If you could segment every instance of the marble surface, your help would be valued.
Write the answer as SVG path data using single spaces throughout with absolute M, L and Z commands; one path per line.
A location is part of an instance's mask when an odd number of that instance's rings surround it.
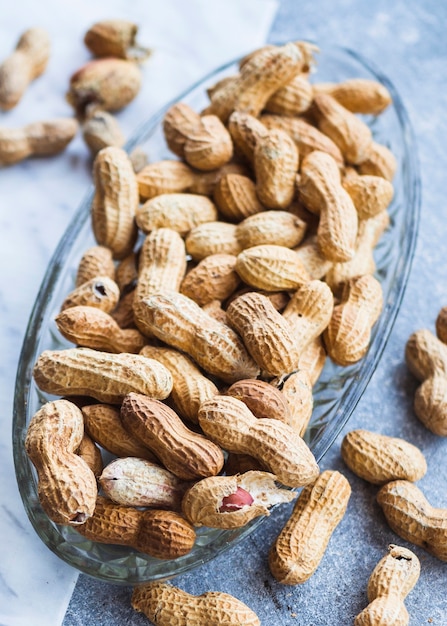
M 243 543 L 201 567 L 172 581 L 189 592 L 198 593 L 211 589 L 233 593 L 257 612 L 263 624 L 333 626 L 352 623 L 355 615 L 367 604 L 366 587 L 368 576 L 391 542 L 409 546 L 389 529 L 374 499 L 378 489 L 361 481 L 346 468 L 340 458 L 340 440 L 347 430 L 360 427 L 404 438 L 419 446 L 428 459 L 428 473 L 419 483 L 431 503 L 447 508 L 446 440 L 429 433 L 415 417 L 411 401 L 417 384 L 404 365 L 403 352 L 409 334 L 419 328 L 433 329 L 437 313 L 447 302 L 447 274 L 445 255 L 447 236 L 447 209 L 445 204 L 447 71 L 446 4 L 437 0 L 378 1 L 281 0 L 269 35 L 316 40 L 321 46 L 336 43 L 359 51 L 389 76 L 405 102 L 417 139 L 423 191 L 420 230 L 411 275 L 399 315 L 377 371 L 350 421 L 322 462 L 320 467 L 342 470 L 353 488 L 347 513 L 333 535 L 320 567 L 307 583 L 293 588 L 277 584 L 269 573 L 266 560 L 268 549 L 288 514 L 288 507 L 278 508 L 262 526 Z M 0 517 L 3 549 L 0 564 L 0 625 L 47 624 L 111 626 L 149 624 L 130 607 L 131 588 L 112 586 L 78 574 L 55 557 L 38 540 L 23 511 L 13 475 L 9 430 L 15 371 L 29 313 L 50 256 L 90 182 L 90 171 L 86 150 L 78 137 L 59 158 L 27 162 L 0 171 L 0 219 L 2 238 L 0 249 L 0 310 L 2 315 L 0 389 L 5 405 L 0 417 L 5 435 L 0 444 L 2 479 Z M 142 35 L 157 51 L 148 67 L 144 95 L 119 117 L 128 133 L 154 110 L 206 70 L 253 47 L 267 33 L 275 5 L 264 0 L 222 2 L 188 2 L 188 11 L 180 12 L 181 1 L 164 0 L 162 12 L 158 3 L 137 0 L 132 3 L 132 18 L 142 25 Z M 124 0 L 101 3 L 45 1 L 39 4 L 19 0 L 2 8 L 0 58 L 8 53 L 22 29 L 36 24 L 49 28 L 55 50 L 45 78 L 38 79 L 15 111 L 1 116 L 4 125 L 20 125 L 41 117 L 71 114 L 63 98 L 70 73 L 89 57 L 82 45 L 82 34 L 92 21 L 112 15 L 129 17 Z M 406 600 L 411 625 L 447 625 L 447 565 L 418 548 L 413 548 L 421 562 L 421 579 Z M 221 26 L 230 10 L 233 16 L 231 40 Z

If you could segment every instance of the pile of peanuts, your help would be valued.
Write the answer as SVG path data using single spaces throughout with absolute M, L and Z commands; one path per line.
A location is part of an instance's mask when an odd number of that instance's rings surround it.
M 268 515 L 272 506 L 297 499 L 290 516 L 269 551 L 269 569 L 277 581 L 289 585 L 303 584 L 318 568 L 332 534 L 346 511 L 352 488 L 344 475 L 331 469 L 321 472 L 303 437 L 313 413 L 313 389 L 328 357 L 340 367 L 358 362 L 368 351 L 372 329 L 382 310 L 382 287 L 375 277 L 374 248 L 388 225 L 396 161 L 387 146 L 376 143 L 360 114 L 379 115 L 392 101 L 382 84 L 359 78 L 335 84 L 311 82 L 317 48 L 300 41 L 262 47 L 241 60 L 238 72 L 208 89 L 209 105 L 199 113 L 180 101 L 168 110 L 163 121 L 164 137 L 174 157 L 137 168 L 112 134 L 91 141 L 95 190 L 90 217 L 96 242 L 80 259 L 73 291 L 65 296 L 55 321 L 62 336 L 76 347 L 42 352 L 32 372 L 39 390 L 60 397 L 43 405 L 29 421 L 25 448 L 38 474 L 38 494 L 42 507 L 53 523 L 72 526 L 90 541 L 127 546 L 157 559 L 174 559 L 190 553 L 196 543 L 196 527 L 238 529 L 257 517 Z M 447 528 L 413 483 L 426 473 L 426 460 L 417 448 L 402 440 L 358 429 L 345 436 L 341 452 L 348 469 L 381 488 L 377 499 L 395 533 L 447 561 Z M 107 112 L 123 107 L 137 94 L 138 68 L 128 57 L 134 46 L 135 28 L 121 43 L 123 28 L 110 21 L 92 26 L 84 41 L 98 55 L 122 56 L 122 77 L 112 86 L 108 77 L 110 58 L 91 62 L 72 77 L 69 98 L 86 130 L 115 123 Z M 195 597 L 167 583 L 154 582 L 135 587 L 131 605 L 159 626 L 175 623 L 202 624 L 261 624 L 255 612 L 230 595 L 214 591 Z M 368 586 L 369 606 L 356 617 L 355 626 L 409 623 L 403 600 L 419 579 L 420 563 L 415 553 L 394 544 L 373 571 Z M 446 421 L 431 399 L 447 386 L 447 349 L 440 339 L 416 334 L 406 347 L 409 366 L 423 382 L 415 410 L 433 431 L 446 435 Z

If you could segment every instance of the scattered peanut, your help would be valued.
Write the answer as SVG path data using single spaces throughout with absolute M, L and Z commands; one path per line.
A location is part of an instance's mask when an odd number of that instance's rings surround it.
M 95 57 L 114 57 L 141 62 L 147 58 L 151 53 L 151 49 L 140 46 L 136 42 L 136 38 L 138 30 L 138 26 L 130 21 L 124 20 L 103 20 L 94 24 L 89 28 L 84 37 L 84 42 L 88 49 L 92 52 Z

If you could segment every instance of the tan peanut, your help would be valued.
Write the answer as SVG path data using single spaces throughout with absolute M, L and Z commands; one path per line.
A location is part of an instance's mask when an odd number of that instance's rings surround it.
M 147 447 L 153 451 L 167 469 L 182 480 L 194 480 L 218 474 L 222 469 L 224 462 L 224 457 L 220 447 L 202 435 L 194 432 L 187 428 L 176 413 L 166 405 L 161 402 L 137 393 L 130 393 L 124 398 L 121 408 L 121 417 L 126 428 L 142 441 Z
M 397 167 L 397 163 L 396 158 L 389 148 L 386 146 L 373 141 L 368 157 L 358 166 L 358 172 L 362 175 L 369 175 L 380 176 L 391 182 L 393 180 Z
M 333 97 L 327 94 L 320 93 L 315 95 L 312 106 L 312 112 L 316 119 L 318 128 L 329 137 L 339 148 L 343 156 L 347 163 L 356 165 L 361 163 L 369 157 L 372 145 L 372 134 L 370 129 L 365 122 L 338 103 Z
M 217 210 L 214 204 L 209 198 L 197 194 L 187 193 L 166 193 L 157 196 L 147 201 L 138 208 L 136 212 L 136 221 L 138 226 L 144 233 L 148 233 L 153 230 L 159 228 L 169 228 L 177 232 L 182 235 L 186 235 L 196 226 L 203 223 L 213 221 L 217 219 Z
M 137 180 L 140 197 L 144 200 L 148 200 L 162 194 L 169 193 L 182 193 L 188 191 L 192 186 L 195 179 L 195 174 L 189 166 L 181 161 L 171 160 L 163 160 L 158 162 L 148 164 L 137 174 Z
M 408 626 L 410 618 L 404 603 L 405 598 L 418 581 L 420 573 L 420 563 L 418 557 L 411 551 L 406 548 L 391 544 L 388 549 L 388 554 L 381 559 L 374 569 L 368 581 L 367 592 L 369 604 L 354 620 L 354 626 Z
M 260 123 L 267 129 L 279 129 L 287 132 L 297 146 L 301 162 L 307 155 L 315 150 L 325 152 L 331 155 L 339 167 L 344 167 L 344 158 L 338 146 L 326 135 L 313 125 L 298 117 L 292 117 L 269 114 L 263 114 L 260 119 Z
M 447 436 L 447 346 L 432 333 L 428 330 L 418 330 L 410 336 L 406 343 L 405 352 L 406 363 L 410 370 L 422 383 L 416 391 L 414 399 L 414 407 L 416 415 L 426 428 L 438 435 Z
M 376 115 L 380 114 L 391 104 L 392 100 L 391 96 L 387 88 L 383 84 L 376 80 L 361 78 L 354 78 L 334 83 L 317 83 L 313 85 L 314 93 L 323 93 L 331 95 L 340 104 L 345 108 L 353 113 Z
M 269 565 L 272 575 L 283 584 L 294 585 L 302 583 L 309 579 L 319 566 L 333 532 L 342 519 L 346 511 L 351 492 L 350 484 L 345 477 L 337 471 L 325 470 L 318 477 L 314 483 L 304 487 L 295 504 L 291 515 L 272 546 L 269 553 Z
M 18 104 L 30 83 L 45 71 L 50 55 L 50 40 L 47 31 L 40 28 L 30 28 L 21 35 L 14 51 L 0 64 L 0 108 L 4 110 L 10 110 Z
M 320 280 L 324 278 L 332 267 L 333 263 L 325 257 L 319 247 L 317 237 L 316 235 L 311 235 L 304 240 L 298 247 L 294 249 L 298 257 L 303 264 L 311 280 L 319 279 Z
M 91 470 L 96 478 L 98 478 L 102 472 L 104 466 L 101 451 L 91 437 L 84 432 L 84 434 L 76 453 L 87 465 Z
M 193 134 L 187 138 L 184 147 L 184 157 L 187 163 L 193 167 L 201 171 L 208 171 L 216 169 L 223 166 L 230 160 L 233 155 L 233 146 L 230 134 L 219 118 L 213 115 L 205 115 L 200 118 L 200 123 L 194 130 Z
M 77 70 L 71 77 L 66 98 L 68 102 L 75 110 L 79 117 L 84 117 L 87 108 L 91 111 L 94 106 L 106 111 L 117 111 L 128 105 L 138 94 L 141 86 L 141 73 L 136 63 L 121 59 L 113 58 L 104 58 L 90 61 Z
M 120 19 L 113 20 L 103 20 L 95 23 L 86 31 L 84 38 L 84 42 L 86 46 L 95 57 L 115 57 L 140 62 L 146 59 L 152 53 L 149 48 L 140 46 L 136 40 L 138 30 L 138 26 L 132 22 Z
M 117 119 L 111 114 L 106 111 L 102 111 L 98 109 L 94 109 L 92 114 L 88 115 L 82 125 L 82 132 L 83 138 L 93 157 L 102 149 L 109 146 L 122 147 L 125 142 L 125 138 Z
M 240 174 L 228 173 L 221 177 L 214 190 L 214 200 L 224 218 L 231 221 L 237 222 L 252 215 L 260 213 L 264 208 L 259 199 L 256 193 L 256 184 L 248 177 Z
M 93 516 L 82 525 L 77 527 L 78 532 L 91 541 L 95 542 L 127 546 L 155 558 L 167 560 L 174 559 L 188 554 L 194 546 L 196 535 L 193 527 L 182 517 L 174 511 L 157 510 L 141 510 L 133 507 L 117 504 L 100 495 L 97 500 Z
M 134 171 L 127 153 L 121 148 L 110 146 L 101 150 L 96 156 L 93 167 L 95 191 L 91 209 L 92 227 L 95 238 L 98 244 L 106 246 L 110 248 L 115 259 L 121 259 L 128 255 L 132 250 L 137 238 L 137 230 L 135 222 L 135 215 L 138 204 L 138 188 Z
M 165 343 L 190 355 L 197 364 L 209 373 L 214 375 L 231 384 L 242 378 L 256 378 L 259 372 L 259 368 L 249 355 L 240 339 L 234 331 L 227 326 L 217 321 L 207 314 L 191 299 L 181 294 L 174 292 L 164 292 L 150 296 L 137 305 L 135 313 L 140 328 L 147 334 L 152 334 Z
M 292 328 L 279 312 L 274 307 L 267 297 L 256 292 L 250 292 L 236 298 L 229 306 L 226 311 L 229 325 L 234 328 L 241 337 L 248 351 L 261 370 L 269 376 L 277 376 L 286 374 L 296 369 L 299 356 L 295 343 Z
M 381 213 L 387 209 L 393 197 L 394 188 L 390 181 L 380 176 L 367 175 L 365 174 L 347 178 L 343 182 L 343 186 L 351 197 L 357 210 L 358 215 L 361 220 L 367 219 L 375 216 Z
M 259 199 L 264 206 L 271 209 L 285 209 L 291 204 L 295 191 L 295 177 L 298 169 L 299 157 L 296 145 L 290 136 L 284 131 L 277 129 L 272 129 L 267 134 L 256 142 L 254 153 L 254 167 L 256 182 L 256 191 Z
M 313 89 L 306 74 L 296 74 L 288 83 L 278 90 L 270 97 L 265 106 L 265 110 L 271 113 L 286 116 L 296 116 L 308 110 L 313 100 Z
M 231 115 L 228 121 L 228 128 L 234 144 L 235 153 L 245 161 L 252 167 L 254 160 L 254 154 L 256 143 L 268 134 L 268 130 L 264 124 L 258 119 L 252 115 L 239 111 L 234 111 Z
M 91 306 L 75 306 L 67 309 L 58 314 L 55 318 L 56 325 L 63 336 L 70 341 L 80 346 L 115 353 L 138 353 L 146 343 L 146 339 L 137 329 L 121 329 L 115 320 L 107 313 Z
M 272 244 L 293 248 L 301 242 L 305 234 L 307 226 L 302 219 L 287 211 L 275 210 L 270 210 L 261 212 L 246 218 L 237 225 L 236 234 L 238 241 L 243 249 L 249 248 L 257 245 Z
M 176 350 L 168 348 L 146 345 L 141 352 L 142 355 L 159 361 L 170 371 L 173 379 L 173 387 L 171 393 L 171 397 L 174 403 L 176 411 L 183 417 L 194 423 L 198 424 L 198 411 L 202 402 L 213 397 L 219 393 L 219 391 L 215 384 L 206 376 L 199 369 L 185 354 Z
M 221 254 L 237 255 L 242 250 L 236 236 L 236 225 L 234 224 L 222 221 L 209 221 L 193 228 L 185 238 L 185 244 L 187 253 L 191 256 L 194 261 L 198 262 L 210 255 Z
M 285 377 L 280 377 L 272 380 L 271 384 L 276 386 L 280 390 L 288 405 L 290 417 L 286 422 L 303 438 L 312 415 L 314 402 L 313 401 L 313 392 L 311 374 L 304 369 L 300 369 L 300 362 L 299 360 L 298 369 Z
M 199 411 L 199 423 L 206 435 L 229 452 L 249 454 L 262 463 L 267 470 L 276 475 L 278 481 L 287 486 L 294 487 L 302 486 L 315 480 L 319 472 L 318 466 L 312 453 L 302 438 L 288 425 L 276 419 L 268 418 L 256 418 L 246 405 L 235 397 L 221 395 L 203 403 Z
M 382 510 L 389 525 L 393 531 L 403 539 L 421 547 L 434 556 L 443 561 L 447 561 L 447 509 L 434 507 L 429 503 L 421 490 L 414 483 L 404 480 L 397 480 L 384 484 L 377 494 L 377 501 Z
M 113 281 L 115 278 L 115 267 L 111 250 L 105 246 L 93 246 L 87 249 L 82 256 L 78 265 L 76 274 L 75 287 L 79 287 L 83 284 L 91 280 L 101 276 L 108 277 Z
M 112 405 L 97 403 L 99 404 L 86 405 L 81 408 L 84 420 L 84 424 L 85 430 L 96 443 L 109 452 L 117 457 L 136 457 L 145 459 L 149 461 L 156 461 L 154 454 L 147 448 L 125 428 L 120 418 L 120 408 Z
M 246 249 L 238 254 L 236 266 L 236 270 L 243 281 L 252 287 L 262 290 L 271 291 L 295 290 L 309 279 L 306 269 L 295 251 L 283 246 L 272 244 L 263 244 Z
M 402 439 L 388 436 L 362 429 L 358 429 L 349 432 L 344 436 L 341 447 L 341 454 L 344 461 L 351 471 L 370 483 L 380 485 L 390 481 L 399 479 L 411 481 L 417 481 L 425 475 L 427 468 L 425 457 L 417 447 Z
M 78 306 L 88 306 L 100 309 L 102 311 L 109 313 L 113 310 L 119 301 L 120 293 L 119 287 L 113 279 L 106 275 L 98 275 L 83 282 L 67 295 L 61 305 L 61 311 L 65 311 L 71 307 Z
M 314 151 L 305 158 L 302 164 L 298 182 L 299 197 L 308 210 L 320 216 L 317 233 L 318 244 L 323 255 L 329 260 L 335 262 L 344 262 L 354 257 L 358 225 L 358 217 L 353 201 L 341 184 L 340 171 L 335 161 L 329 154 L 319 151 Z
M 279 420 L 289 424 L 291 419 L 289 405 L 284 395 L 273 385 L 264 381 L 255 379 L 247 379 L 238 381 L 232 385 L 226 390 L 226 394 L 236 398 L 244 403 L 257 418 L 267 417 Z
M 236 290 L 240 283 L 240 279 L 235 270 L 236 260 L 236 256 L 227 254 L 214 254 L 206 257 L 188 272 L 182 282 L 180 289 L 181 293 L 189 297 L 202 306 L 214 300 L 224 301 Z
M 367 275 L 351 280 L 346 285 L 342 297 L 341 303 L 335 306 L 331 320 L 323 335 L 325 344 L 328 354 L 334 362 L 340 365 L 349 365 L 356 362 L 365 355 L 369 347 L 372 329 L 381 312 L 383 304 L 382 288 L 379 282 L 371 275 Z
M 188 485 L 160 465 L 147 460 L 134 457 L 126 457 L 113 460 L 104 468 L 99 478 L 99 482 L 104 494 L 114 502 L 129 506 L 146 507 L 175 510 L 179 511 L 182 498 Z
M 206 172 L 195 171 L 193 183 L 189 191 L 192 193 L 200 194 L 212 197 L 214 193 L 217 184 L 224 175 L 232 173 L 246 176 L 249 174 L 247 168 L 242 163 L 234 162 L 234 163 L 230 161 L 218 169 Z
M 234 81 L 228 82 L 211 95 L 211 102 L 205 113 L 216 115 L 225 123 L 234 110 L 244 112 L 256 117 L 261 112 L 269 98 L 281 87 L 286 84 L 295 75 L 301 71 L 304 62 L 302 52 L 292 43 L 263 50 L 245 63 Z
M 221 592 L 207 592 L 199 596 L 194 596 L 182 590 L 167 583 L 154 582 L 138 586 L 133 590 L 131 604 L 136 611 L 141 612 L 156 626 L 169 626 L 176 622 L 180 625 L 198 626 L 205 623 L 209 626 L 239 626 L 243 624 L 247 626 L 260 626 L 260 621 L 254 612 L 239 600 L 228 594 Z
M 72 118 L 60 118 L 52 120 L 35 122 L 20 128 L 12 128 L 0 127 L 0 166 L 15 164 L 29 157 L 38 157 L 51 156 L 63 151 L 75 135 L 78 129 L 78 122 Z
M 97 493 L 97 487 L 95 475 L 84 460 L 76 454 L 84 435 L 83 415 L 78 407 L 67 400 L 57 400 L 45 404 L 34 414 L 28 426 L 25 441 L 25 449 L 38 474 L 38 496 L 42 507 L 50 519 L 57 524 L 72 525 L 82 524 L 93 514 Z
M 282 503 L 287 503 L 295 498 L 297 494 L 290 490 L 277 487 L 275 483 L 276 477 L 271 473 L 259 471 L 250 471 L 236 476 L 214 476 L 198 481 L 186 491 L 182 501 L 182 511 L 188 521 L 195 526 L 205 526 L 213 528 L 240 528 L 256 517 L 268 516 L 270 507 Z
M 309 379 L 312 386 L 316 383 L 323 369 L 327 356 L 326 350 L 321 336 L 320 336 L 310 342 L 301 354 L 299 359 L 298 368 L 300 371 L 304 371 L 309 375 Z
M 63 396 L 84 395 L 92 397 L 103 403 L 120 404 L 125 395 L 132 391 L 146 394 L 152 397 L 163 399 L 168 396 L 172 388 L 172 378 L 169 372 L 161 363 L 139 355 L 123 353 L 113 354 L 87 348 L 72 348 L 64 350 L 47 350 L 41 353 L 33 369 L 33 376 L 38 387 L 43 391 L 51 394 Z

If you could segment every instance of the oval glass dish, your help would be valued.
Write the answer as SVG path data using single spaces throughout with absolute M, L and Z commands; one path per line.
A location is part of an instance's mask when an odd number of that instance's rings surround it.
M 162 561 L 122 546 L 96 544 L 83 538 L 73 527 L 55 525 L 41 509 L 38 498 L 36 473 L 25 452 L 24 441 L 29 420 L 42 404 L 52 398 L 39 391 L 32 378 L 33 366 L 39 354 L 46 349 L 70 347 L 57 330 L 54 319 L 64 298 L 73 288 L 78 262 L 87 248 L 95 244 L 90 225 L 91 188 L 78 209 L 54 254 L 42 284 L 30 318 L 17 372 L 13 422 L 13 450 L 18 486 L 29 518 L 41 540 L 59 557 L 82 572 L 109 582 L 127 585 L 174 576 L 208 561 L 255 530 L 263 521 L 259 518 L 241 529 L 231 530 L 199 529 L 196 544 L 190 554 L 171 561 Z M 396 156 L 398 167 L 394 181 L 395 195 L 389 210 L 391 222 L 375 250 L 378 277 L 383 287 L 384 305 L 382 315 L 373 330 L 371 344 L 366 357 L 353 366 L 343 368 L 335 365 L 328 359 L 314 391 L 314 411 L 305 437 L 317 460 L 321 459 L 351 415 L 378 364 L 396 319 L 409 274 L 416 240 L 419 219 L 420 185 L 417 156 L 413 134 L 403 103 L 391 82 L 368 61 L 350 50 L 323 47 L 317 58 L 317 65 L 313 80 L 336 81 L 357 77 L 371 78 L 382 82 L 392 95 L 393 104 L 378 117 L 364 118 L 371 127 L 375 140 L 388 146 Z M 125 146 L 129 151 L 140 145 L 150 157 L 150 162 L 173 157 L 164 142 L 161 121 L 169 104 L 141 126 Z M 232 62 L 210 74 L 176 99 L 199 111 L 207 104 L 206 89 L 225 76 L 236 72 L 237 64 Z

